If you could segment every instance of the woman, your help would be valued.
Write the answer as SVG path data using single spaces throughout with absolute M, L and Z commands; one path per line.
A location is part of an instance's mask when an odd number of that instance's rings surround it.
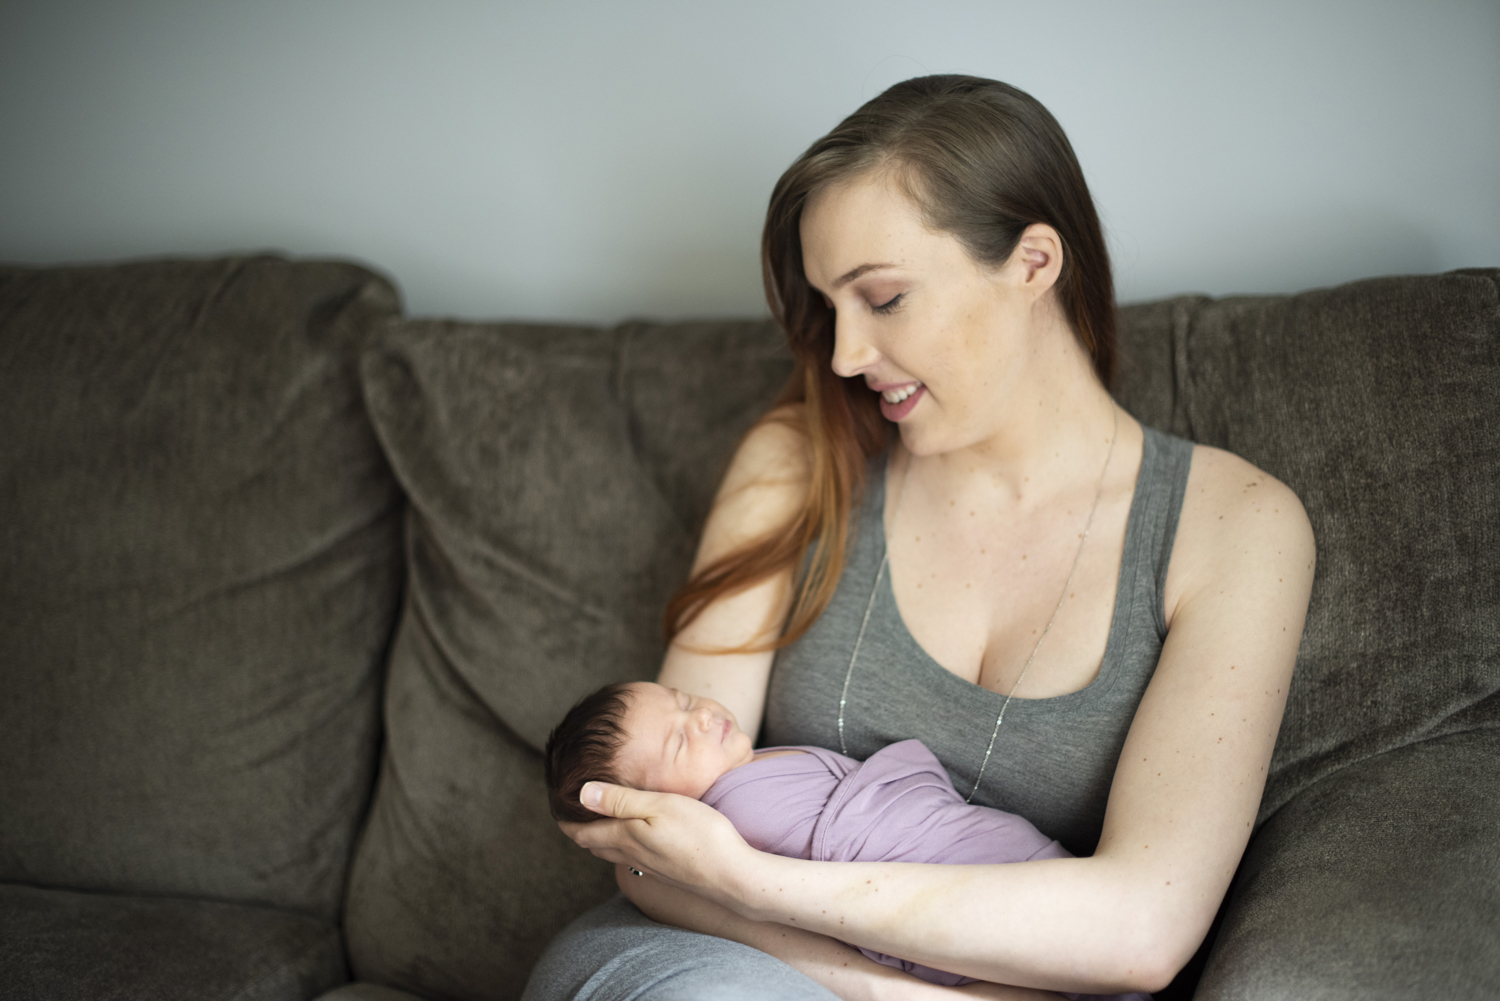
M 799 361 L 787 398 L 741 444 L 709 519 L 692 579 L 667 612 L 674 635 L 659 681 L 721 702 L 769 743 L 819 744 L 862 758 L 895 739 L 922 738 L 972 801 L 1020 813 L 1081 857 L 981 867 L 805 862 L 753 852 L 721 816 L 695 800 L 591 784 L 584 803 L 617 820 L 564 829 L 581 845 L 617 864 L 622 891 L 656 925 L 620 901 L 575 922 L 539 965 L 529 996 L 652 997 L 826 997 L 807 977 L 844 998 L 963 993 L 999 997 L 1160 990 L 1204 939 L 1251 832 L 1285 701 L 1311 586 L 1315 548 L 1306 516 L 1292 492 L 1240 458 L 1142 428 L 1108 396 L 1115 333 L 1112 282 L 1099 224 L 1075 157 L 1057 122 L 1030 96 L 995 81 L 949 76 L 905 81 L 868 103 L 793 163 L 773 192 L 762 248 L 769 299 Z M 989 982 L 956 989 L 935 987 L 866 961 L 834 938 Z

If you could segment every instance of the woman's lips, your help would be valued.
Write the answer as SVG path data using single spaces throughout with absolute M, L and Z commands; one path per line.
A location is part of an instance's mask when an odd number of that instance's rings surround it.
M 880 408 L 883 416 L 889 421 L 898 422 L 908 415 L 917 404 L 925 395 L 926 389 L 925 385 L 921 385 L 900 403 L 890 403 L 882 396 L 880 400 Z

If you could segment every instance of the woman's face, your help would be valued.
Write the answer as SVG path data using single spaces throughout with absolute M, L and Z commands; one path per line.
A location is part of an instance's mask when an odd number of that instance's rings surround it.
M 1049 226 L 1031 226 L 1010 261 L 995 270 L 978 266 L 955 236 L 927 228 L 919 210 L 890 175 L 877 172 L 816 191 L 801 216 L 801 236 L 806 278 L 836 311 L 833 370 L 842 377 L 862 376 L 870 389 L 880 394 L 882 414 L 899 426 L 904 445 L 915 455 L 937 454 L 980 444 L 1001 429 L 1018 383 L 1038 346 L 1031 334 L 1038 301 L 1050 288 L 1061 256 L 1027 237 L 1040 234 L 1043 244 L 1056 238 Z
M 754 759 L 753 740 L 739 726 L 732 712 L 716 701 L 644 681 L 630 686 L 630 703 L 622 723 L 628 737 L 614 762 L 622 779 L 633 787 L 700 798 L 722 774 Z

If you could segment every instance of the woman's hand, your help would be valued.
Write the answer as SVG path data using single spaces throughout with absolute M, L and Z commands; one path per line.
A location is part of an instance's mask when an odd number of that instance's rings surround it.
M 706 897 L 735 911 L 734 878 L 752 868 L 760 855 L 746 843 L 726 817 L 705 804 L 685 796 L 644 791 L 594 781 L 583 786 L 580 799 L 584 806 L 611 819 L 585 824 L 561 823 L 563 833 L 598 857 L 642 871 L 648 875 Z

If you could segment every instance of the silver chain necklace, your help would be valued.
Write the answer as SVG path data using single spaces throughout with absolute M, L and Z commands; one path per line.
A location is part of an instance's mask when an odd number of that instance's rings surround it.
M 1114 426 L 1098 487 L 1069 574 L 1053 612 L 1001 706 L 975 782 L 965 802 L 971 802 L 979 787 L 991 756 L 1008 706 L 1053 624 L 1069 592 L 1099 505 L 1118 434 L 1118 407 L 1112 404 Z M 848 694 L 858 656 L 878 591 L 888 566 L 890 550 L 887 546 L 878 569 L 851 655 L 838 706 L 837 729 L 841 753 L 848 754 L 845 738 L 845 714 Z M 892 517 L 893 535 L 907 482 L 904 475 Z

